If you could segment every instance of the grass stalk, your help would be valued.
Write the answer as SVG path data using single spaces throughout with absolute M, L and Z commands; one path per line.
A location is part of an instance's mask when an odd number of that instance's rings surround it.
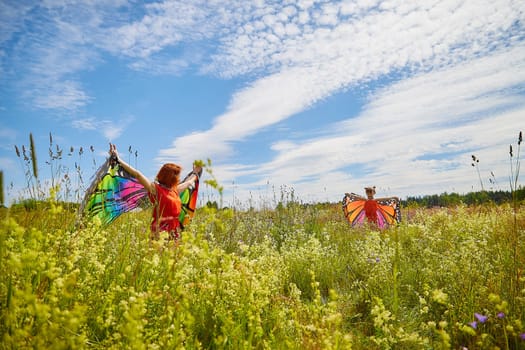
M 5 205 L 4 188 L 4 180 L 3 171 L 0 171 L 0 207 Z
M 520 280 L 519 257 L 519 235 L 517 219 L 518 203 L 517 195 L 518 183 L 520 168 L 520 151 L 522 140 L 522 132 L 520 131 L 518 136 L 517 149 L 515 160 L 515 166 L 513 170 L 512 163 L 513 153 L 512 144 L 510 147 L 511 179 L 511 187 L 513 211 L 512 249 L 513 251 L 513 276 L 511 284 L 511 288 L 512 304 L 519 291 Z
M 479 169 L 479 158 L 478 158 L 474 155 L 472 155 L 472 166 L 476 168 L 477 172 L 481 187 L 481 190 L 484 191 L 484 188 L 483 181 L 482 181 Z
M 399 241 L 398 228 L 397 226 L 393 228 L 394 240 L 394 256 L 392 269 L 393 277 L 393 311 L 396 316 L 398 316 L 399 304 L 399 280 L 398 282 L 399 266 L 400 255 L 399 252 Z
M 34 179 L 38 179 L 38 168 L 37 163 L 36 150 L 32 133 L 30 133 L 30 153 L 32 166 L 33 176 L 36 178 Z

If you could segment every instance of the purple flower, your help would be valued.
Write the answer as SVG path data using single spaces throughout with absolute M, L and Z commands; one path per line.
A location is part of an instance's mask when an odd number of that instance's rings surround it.
M 478 328 L 477 327 L 477 323 L 478 322 L 474 321 L 468 324 L 474 329 Z
M 525 340 L 525 333 L 521 333 L 519 336 L 521 340 Z
M 488 317 L 478 313 L 473 314 L 480 323 L 484 323 L 486 322 Z
M 506 315 L 502 312 L 499 312 L 497 315 L 497 316 L 499 319 L 503 319 L 505 316 Z
M 366 259 L 368 260 L 367 261 L 370 263 L 378 263 L 380 262 L 380 258 L 379 257 L 375 257 L 375 258 L 370 257 Z

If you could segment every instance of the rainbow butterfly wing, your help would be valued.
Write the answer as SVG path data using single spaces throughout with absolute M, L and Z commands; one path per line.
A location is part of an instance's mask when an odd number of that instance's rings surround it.
M 142 184 L 119 166 L 116 158 L 108 158 L 104 164 L 99 168 L 92 183 L 86 192 L 84 199 L 79 210 L 82 216 L 93 218 L 97 217 L 103 225 L 108 225 L 122 214 L 140 207 L 146 207 L 150 205 L 149 199 L 147 197 L 147 191 Z M 201 170 L 194 185 L 184 190 L 180 195 L 182 207 L 181 213 L 179 219 L 182 229 L 190 223 L 194 215 L 196 209 L 199 184 L 199 178 L 202 173 Z M 194 172 L 187 175 L 183 182 L 187 180 Z
M 343 211 L 345 216 L 349 222 L 353 226 L 360 225 L 364 222 L 365 218 L 365 212 L 364 208 L 365 200 L 361 197 L 353 193 L 346 193 L 343 199 Z
M 86 192 L 85 196 L 80 208 L 80 213 L 90 218 L 98 218 L 103 225 L 108 225 L 122 214 L 137 208 L 149 205 L 147 198 L 147 189 L 134 178 L 120 167 L 115 158 L 108 158 L 104 164 L 99 168 L 92 183 Z
M 197 178 L 193 186 L 190 186 L 180 193 L 181 203 L 182 204 L 181 213 L 179 217 L 179 221 L 182 229 L 183 229 L 190 223 L 193 218 L 197 205 L 197 201 L 199 186 L 199 181 L 202 171 L 197 174 Z M 183 182 L 185 182 L 194 172 L 190 172 L 184 179 Z

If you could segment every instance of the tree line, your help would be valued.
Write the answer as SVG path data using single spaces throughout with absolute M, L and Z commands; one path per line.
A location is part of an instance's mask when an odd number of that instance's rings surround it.
M 407 206 L 413 205 L 427 207 L 448 207 L 461 204 L 470 205 L 476 205 L 488 203 L 498 204 L 518 202 L 521 202 L 525 200 L 525 188 L 520 187 L 515 191 L 488 191 L 470 192 L 465 194 L 451 193 L 447 193 L 419 196 L 410 196 L 402 201 L 402 205 Z

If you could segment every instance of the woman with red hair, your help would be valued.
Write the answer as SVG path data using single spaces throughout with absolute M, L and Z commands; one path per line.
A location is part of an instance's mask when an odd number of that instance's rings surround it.
M 161 231 L 168 231 L 170 239 L 178 239 L 180 228 L 179 216 L 182 209 L 182 205 L 178 194 L 194 184 L 203 168 L 194 165 L 192 175 L 184 182 L 180 184 L 180 174 L 182 169 L 179 165 L 172 163 L 167 163 L 162 166 L 153 182 L 148 179 L 140 172 L 119 158 L 116 146 L 110 143 L 109 155 L 116 158 L 121 167 L 140 182 L 148 192 L 148 196 L 153 206 L 151 228 L 151 238 L 158 239 Z

